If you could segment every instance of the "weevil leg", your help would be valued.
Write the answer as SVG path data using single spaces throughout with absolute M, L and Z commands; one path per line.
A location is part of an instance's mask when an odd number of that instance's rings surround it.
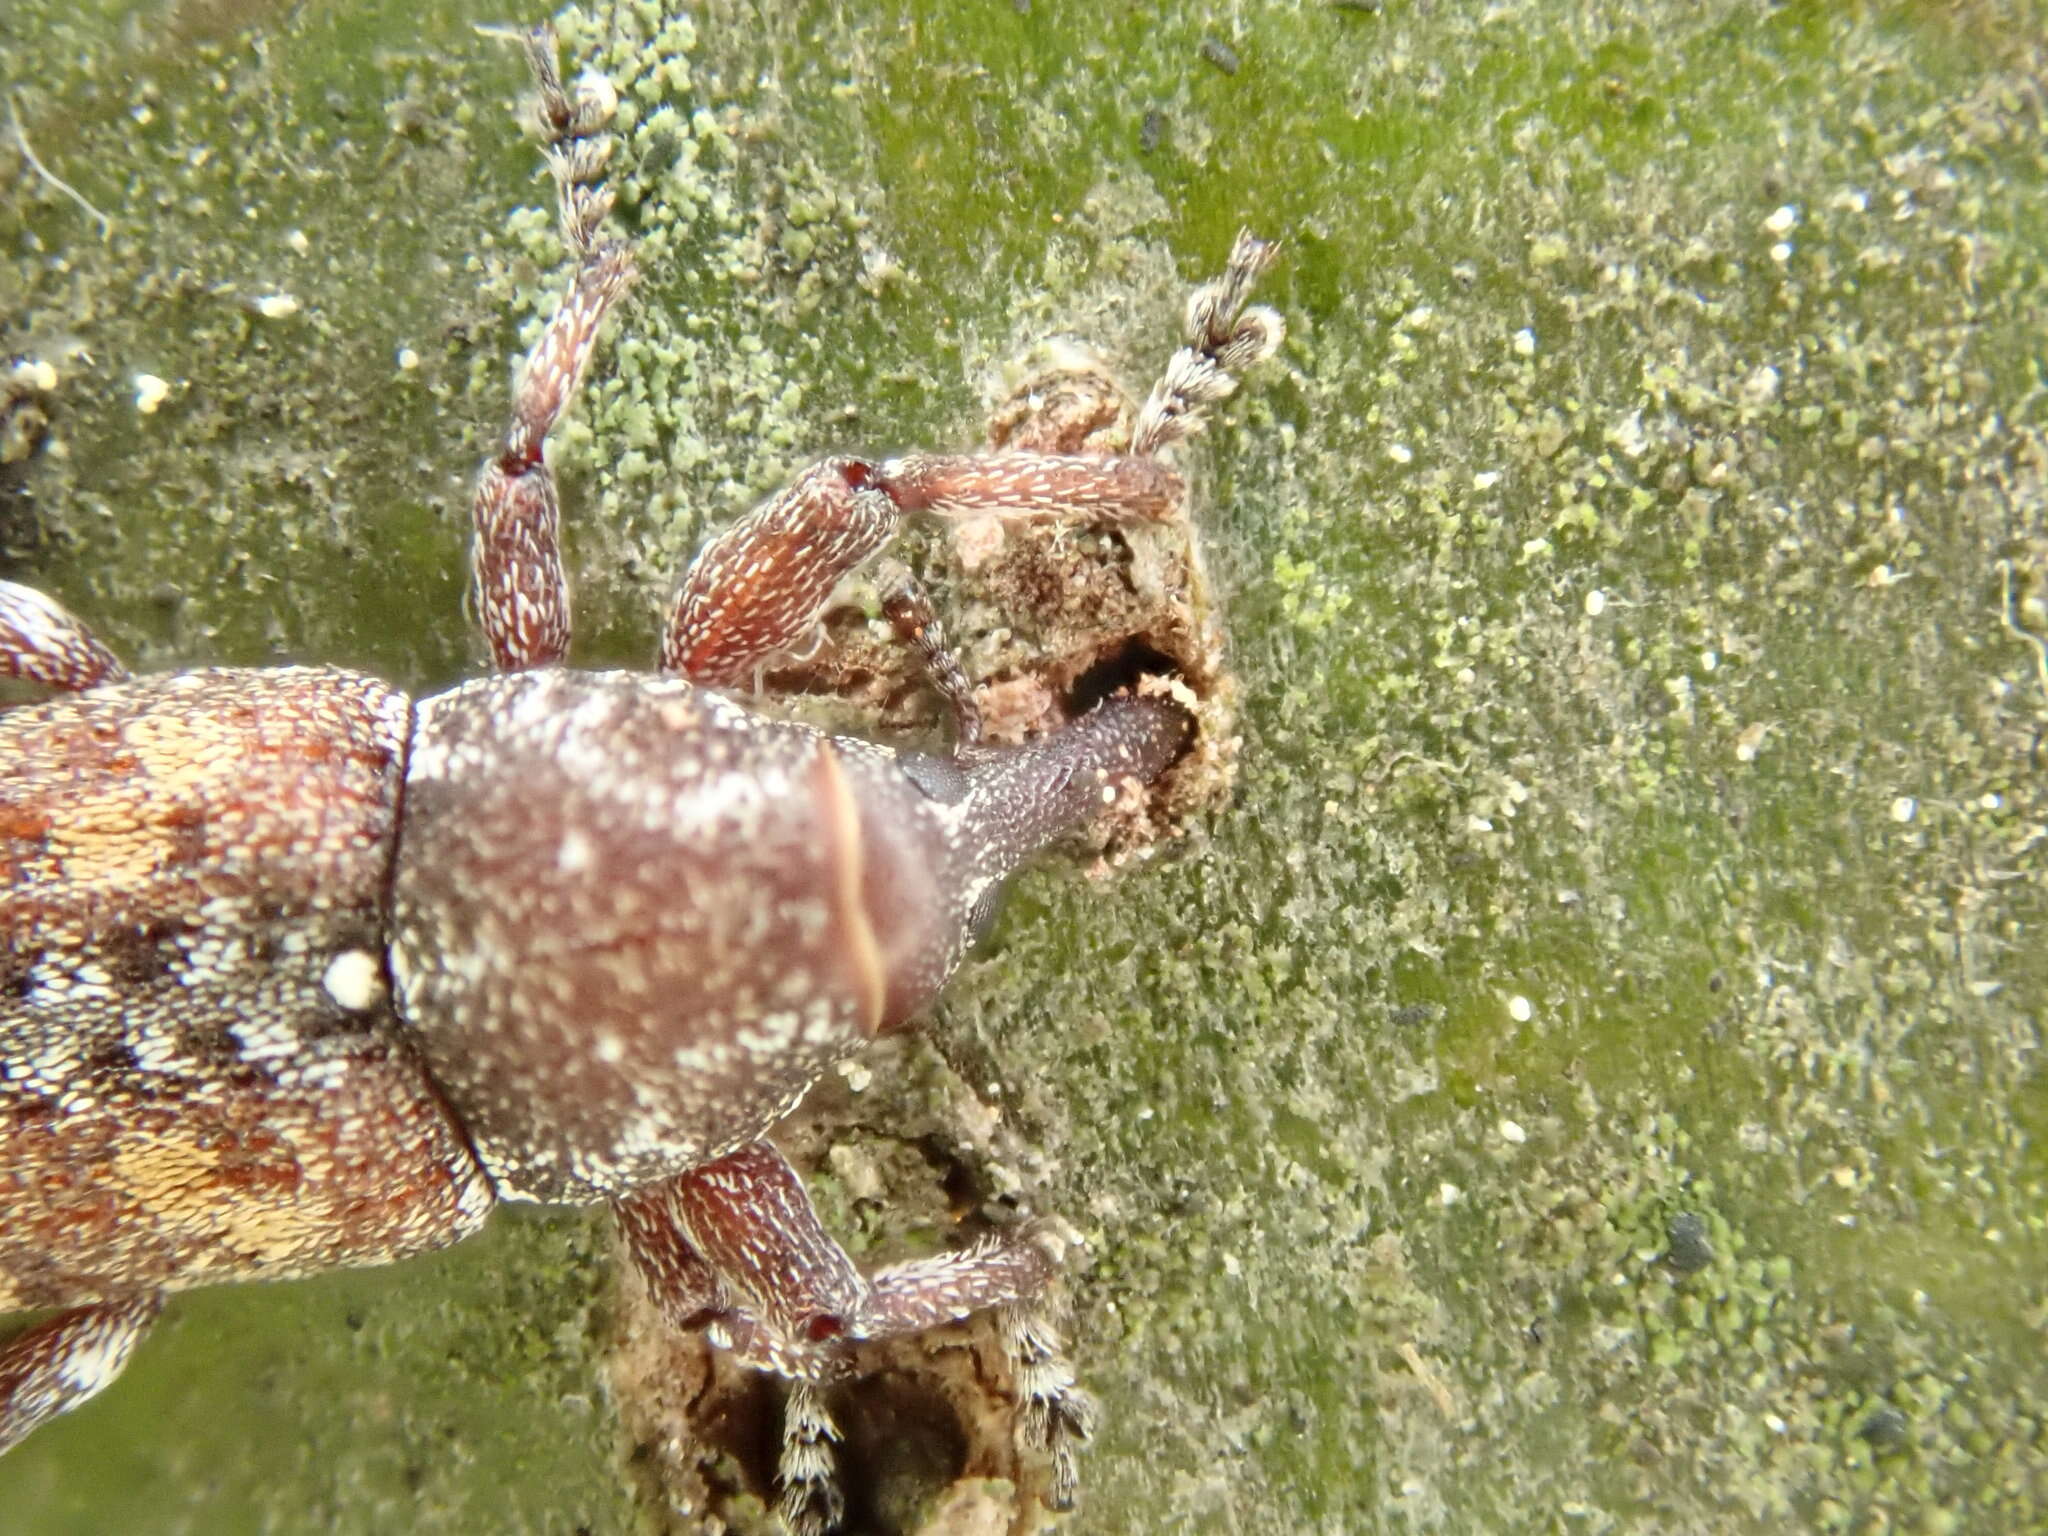
M 61 1312 L 0 1345 L 0 1454 L 45 1421 L 82 1403 L 115 1380 L 161 1309 L 161 1294 L 152 1293 L 131 1299 L 90 1305 Z
M 745 687 L 766 661 L 801 648 L 840 579 L 885 547 L 906 515 L 1047 517 L 1126 522 L 1171 520 L 1182 506 L 1183 483 L 1157 453 L 1197 429 L 1205 409 L 1235 389 L 1235 375 L 1277 349 L 1285 330 L 1276 312 L 1245 306 L 1249 291 L 1277 248 L 1241 233 L 1223 275 L 1197 289 L 1187 305 L 1184 338 L 1140 413 L 1130 454 L 1115 456 L 1008 451 L 904 456 L 877 463 L 855 458 L 829 459 L 805 471 L 789 487 L 714 537 L 687 570 L 669 613 L 662 648 L 662 668 L 710 686 Z M 945 692 L 945 679 L 926 656 L 926 665 Z
M 20 678 L 71 691 L 80 691 L 127 677 L 126 667 L 74 616 L 43 593 L 11 582 L 0 581 L 0 675 Z
M 927 511 L 946 517 L 1070 518 L 1077 521 L 1118 522 L 1167 521 L 1180 509 L 1184 487 L 1180 477 L 1156 459 L 1139 455 L 1091 456 L 1013 451 L 913 455 L 887 460 L 877 468 L 877 481 L 905 512 Z
M 704 1327 L 729 1310 L 730 1303 L 714 1271 L 683 1234 L 671 1209 L 667 1184 L 657 1184 L 612 1202 L 628 1251 L 656 1307 L 672 1327 L 685 1332 Z
M 811 466 L 782 491 L 707 542 L 688 568 L 669 611 L 662 645 L 661 668 L 710 687 L 745 687 L 763 662 L 801 648 L 839 580 L 881 550 L 895 536 L 903 514 L 894 501 L 873 483 L 875 466 L 861 459 L 835 458 Z
M 986 1311 L 997 1312 L 1019 1399 L 1019 1442 L 1052 1460 L 1052 1499 L 1062 1508 L 1074 1500 L 1076 1448 L 1091 1435 L 1096 1414 L 1091 1399 L 1076 1386 L 1044 1307 L 1065 1247 L 1048 1227 L 1028 1227 L 1015 1236 L 986 1239 L 972 1248 L 888 1267 L 864 1277 L 822 1225 L 796 1172 L 771 1144 L 757 1142 L 617 1203 L 631 1253 L 664 1312 L 677 1326 L 704 1326 L 745 1364 L 786 1377 L 795 1384 L 786 1418 L 782 1471 L 784 1516 L 795 1532 L 828 1531 L 839 1498 L 831 1483 L 830 1444 L 838 1438 L 816 1389 L 850 1370 L 855 1343 L 912 1335 Z
M 916 652 L 931 685 L 944 699 L 954 720 L 955 748 L 969 748 L 981 743 L 984 723 L 972 687 L 946 641 L 944 630 L 926 590 L 906 566 L 886 560 L 878 573 L 883 589 L 882 609 L 899 638 Z
M 1019 1305 L 1003 1308 L 1002 1323 L 1004 1344 L 1021 1407 L 1020 1434 L 1026 1447 L 1048 1457 L 1052 1471 L 1048 1502 L 1057 1510 L 1073 1509 L 1078 1495 L 1078 1451 L 1092 1439 L 1100 1416 L 1094 1398 L 1079 1386 L 1048 1311 L 1044 1306 Z
M 701 1256 L 739 1309 L 758 1319 L 777 1357 L 771 1367 L 795 1378 L 816 1375 L 812 1355 L 849 1335 L 863 1336 L 869 1309 L 869 1285 L 840 1244 L 825 1230 L 796 1171 L 772 1144 L 759 1140 L 665 1182 L 671 1211 L 690 1247 Z
M 626 245 L 599 239 L 598 229 L 611 206 L 610 192 L 597 185 L 612 143 L 602 132 L 617 102 L 608 85 L 595 76 L 579 81 L 575 96 L 564 91 L 556 70 L 553 31 L 541 27 L 525 39 L 539 90 L 539 119 L 551 139 L 545 153 L 557 186 L 562 237 L 581 257 L 567 292 L 528 356 L 515 395 L 512 419 L 500 448 L 481 470 L 473 499 L 472 573 L 481 619 L 496 667 L 515 670 L 557 663 L 567 652 L 570 635 L 569 599 L 560 548 L 558 494 L 544 451 L 546 438 L 568 405 L 593 355 L 602 321 L 633 281 L 633 261 Z
M 1019 1440 L 1026 1449 L 1049 1457 L 1052 1473 L 1048 1502 L 1056 1509 L 1072 1508 L 1078 1489 L 1077 1452 L 1092 1438 L 1098 1415 L 1093 1398 L 1079 1387 L 1062 1347 L 1047 1301 L 1064 1257 L 1065 1245 L 1048 1226 L 1027 1227 L 1014 1237 L 986 1240 L 975 1248 L 887 1267 L 871 1277 L 874 1305 L 868 1336 L 878 1338 L 913 1333 L 986 1310 L 996 1309 L 1020 1411 Z
M 678 1329 L 707 1328 L 713 1341 L 752 1367 L 790 1380 L 778 1468 L 779 1512 L 791 1536 L 823 1536 L 836 1527 L 844 1511 L 832 1447 L 840 1439 L 817 1384 L 843 1373 L 849 1320 L 864 1314 L 865 1282 L 842 1248 L 825 1232 L 795 1172 L 771 1145 L 757 1141 L 713 1163 L 613 1202 L 630 1255 L 663 1316 Z
M 840 1440 L 839 1432 L 828 1411 L 821 1391 L 815 1383 L 801 1379 L 793 1382 L 784 1410 L 783 1444 L 778 1464 L 778 1477 L 782 1490 L 778 1511 L 791 1536 L 824 1536 L 838 1527 L 845 1510 L 844 1498 L 837 1485 L 834 1445 Z
M 665 626 L 661 666 L 710 687 L 745 687 L 764 662 L 802 648 L 838 582 L 889 544 L 907 514 L 1049 516 L 1129 520 L 1170 516 L 1180 497 L 1179 477 L 1150 459 L 1098 459 L 1021 453 L 911 456 L 878 464 L 855 458 L 828 459 L 804 471 L 790 486 L 708 541 L 686 572 Z
M 1206 408 L 1233 393 L 1238 375 L 1275 353 L 1285 337 L 1285 325 L 1276 310 L 1246 305 L 1254 284 L 1278 255 L 1278 245 L 1240 230 L 1221 276 L 1198 287 L 1188 300 L 1183 323 L 1184 345 L 1173 354 L 1139 414 L 1130 450 L 1135 455 L 1151 455 L 1199 430 Z
M 1179 513 L 1183 488 L 1180 478 L 1156 457 L 1161 450 L 1199 430 L 1205 409 L 1235 391 L 1237 376 L 1274 353 L 1284 338 L 1284 324 L 1275 310 L 1246 307 L 1251 288 L 1277 255 L 1277 245 L 1240 231 L 1223 273 L 1191 294 L 1183 323 L 1184 345 L 1173 354 L 1139 414 L 1129 452 L 1118 457 L 1019 452 L 913 455 L 880 464 L 876 478 L 905 511 L 929 510 L 944 516 L 1035 516 L 1058 514 L 1104 521 L 1164 521 Z

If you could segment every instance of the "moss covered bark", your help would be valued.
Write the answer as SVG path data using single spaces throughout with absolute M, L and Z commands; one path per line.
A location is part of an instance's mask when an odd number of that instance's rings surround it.
M 565 451 L 585 661 L 647 655 L 658 596 L 700 533 L 821 451 L 970 442 L 1001 363 L 1057 330 L 1092 338 L 1138 383 L 1240 223 L 1289 243 L 1268 295 L 1294 327 L 1284 358 L 1192 455 L 1245 704 L 1237 802 L 1163 857 L 1102 885 L 1055 866 L 1029 877 L 920 1052 L 882 1062 L 838 1155 L 814 1148 L 822 1201 L 865 1249 L 943 1237 L 922 1142 L 1081 1228 L 1093 1257 L 1072 1285 L 1078 1358 L 1109 1409 L 1078 1530 L 2048 1530 L 2048 1096 L 2041 1065 L 2048 690 L 2048 73 L 2032 6 L 1525 3 L 1114 10 L 1037 0 L 1028 6 L 622 6 L 567 28 L 626 88 L 622 200 L 652 274 Z M 521 65 L 467 3 L 140 6 L 12 0 L 0 15 L 0 84 L 42 162 L 112 219 L 111 230 L 0 149 L 0 350 L 32 357 L 50 442 L 7 472 L 0 522 L 8 573 L 60 592 L 135 664 L 330 659 L 427 688 L 475 664 L 461 603 L 466 485 L 560 265 L 531 151 L 509 126 Z M 624 1530 L 685 1524 L 634 1471 L 608 1399 L 608 1239 L 585 1217 L 509 1212 L 478 1242 L 396 1270 L 180 1298 L 121 1384 L 0 1463 L 8 1530 Z

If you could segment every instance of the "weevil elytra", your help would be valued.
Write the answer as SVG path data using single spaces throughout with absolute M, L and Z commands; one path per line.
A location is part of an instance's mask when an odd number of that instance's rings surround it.
M 664 1315 L 790 1383 L 779 1478 L 782 1515 L 795 1532 L 827 1531 L 840 1517 L 822 1386 L 845 1372 L 853 1347 L 989 1311 L 1000 1317 L 1025 1445 L 1050 1458 L 1052 1501 L 1067 1502 L 1092 1414 L 1041 1312 L 1061 1245 L 1043 1226 L 863 1275 L 822 1227 L 794 1171 L 765 1136 L 824 1070 L 921 1013 L 963 958 L 1003 877 L 1034 849 L 1093 815 L 1119 781 L 1152 782 L 1187 748 L 1194 718 L 1169 696 L 1121 696 L 1021 747 L 986 744 L 976 700 L 914 581 L 892 581 L 884 611 L 951 711 L 956 747 L 943 757 L 834 736 L 753 712 L 729 695 L 808 637 L 833 589 L 915 513 L 1140 520 L 1179 516 L 1181 481 L 1159 456 L 1281 340 L 1279 317 L 1245 301 L 1272 248 L 1248 235 L 1189 305 L 1186 334 L 1119 455 L 1012 450 L 825 461 L 712 541 L 689 568 L 666 622 L 659 675 L 573 671 L 556 488 L 543 451 L 634 271 L 631 246 L 606 231 L 609 86 L 588 76 L 565 90 L 545 28 L 528 41 L 574 277 L 528 358 L 505 439 L 478 476 L 472 573 L 495 674 L 423 699 L 335 668 L 210 669 L 133 678 L 72 614 L 34 590 L 0 582 L 0 673 L 46 685 L 53 698 L 0 712 L 0 1312 L 53 1309 L 0 1346 L 0 1450 L 113 1380 L 172 1290 L 393 1261 L 467 1236 L 502 1198 L 613 1206 L 630 1256 Z

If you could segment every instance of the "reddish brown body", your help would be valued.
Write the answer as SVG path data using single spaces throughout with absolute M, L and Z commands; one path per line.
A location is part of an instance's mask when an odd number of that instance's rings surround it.
M 395 885 L 393 958 L 401 1007 L 502 1195 L 579 1203 L 620 1196 L 763 1135 L 831 1063 L 923 1007 L 952 968 L 962 947 L 953 905 L 976 869 L 943 826 L 942 808 L 905 776 L 894 751 L 763 718 L 677 678 L 548 670 L 482 680 L 422 702 Z
M 1076 729 L 1064 749 L 989 752 L 978 805 L 963 774 L 932 763 L 951 800 L 920 787 L 895 751 L 763 718 L 681 680 L 548 669 L 483 680 L 420 702 L 343 671 L 205 671 L 125 682 L 0 717 L 0 1306 L 67 1306 L 207 1283 L 385 1262 L 466 1236 L 499 1196 L 577 1203 L 622 1197 L 714 1160 L 764 1134 L 828 1065 L 923 1007 L 957 962 L 968 936 L 961 910 L 1045 832 L 1086 812 L 1098 760 L 1156 773 L 1182 728 L 1162 706 L 1136 706 L 1107 732 Z M 1013 826 L 981 829 L 992 797 Z
M 87 1302 L 236 1278 L 301 1274 L 345 1263 L 380 1262 L 447 1242 L 474 1228 L 489 1205 L 489 1190 L 380 985 L 387 895 L 411 712 L 403 696 L 369 679 L 330 670 L 208 671 L 132 682 L 0 715 L 0 1310 Z

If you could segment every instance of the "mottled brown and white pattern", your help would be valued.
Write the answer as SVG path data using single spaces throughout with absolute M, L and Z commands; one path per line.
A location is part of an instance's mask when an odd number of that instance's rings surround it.
M 168 1289 L 395 1259 L 454 1241 L 477 1228 L 492 1201 L 488 1185 L 390 1006 L 383 965 L 386 892 L 411 715 L 403 695 L 352 673 L 307 670 L 197 672 L 104 685 L 75 699 L 0 713 L 0 1308 L 83 1307 L 0 1364 L 21 1376 L 18 1394 L 0 1393 L 0 1446 L 112 1375 Z
M 556 664 L 566 656 L 570 634 L 569 594 L 560 554 L 560 510 L 555 484 L 544 458 L 544 440 L 561 415 L 595 349 L 597 333 L 607 313 L 631 284 L 633 263 L 624 246 L 608 246 L 590 252 L 579 267 L 571 291 L 548 322 L 528 362 L 514 417 L 500 451 L 481 471 L 473 502 L 472 580 L 480 598 L 479 615 L 495 664 L 504 668 Z
M 197 672 L 110 685 L 73 700 L 0 713 L 0 1307 L 68 1306 L 258 1274 L 296 1274 L 438 1247 L 473 1230 L 490 1202 L 483 1180 L 391 1010 L 383 975 L 386 888 L 411 716 L 403 696 L 365 677 L 314 670 Z
M 748 686 L 762 661 L 805 643 L 821 609 L 842 577 L 874 556 L 892 540 L 900 525 L 900 508 L 875 482 L 873 465 L 854 459 L 834 459 L 809 468 L 786 489 L 707 542 L 687 572 L 672 605 L 662 647 L 663 669 L 711 686 Z
M 125 667 L 70 612 L 44 594 L 12 582 L 0 581 L 0 674 L 60 689 L 80 690 L 126 677 Z
M 708 1163 L 764 1134 L 829 1065 L 924 1009 L 965 951 L 971 909 L 1024 855 L 1092 810 L 1113 779 L 1154 777 L 1181 749 L 1186 724 L 1176 708 L 1137 700 L 1026 748 L 987 749 L 968 762 L 927 759 L 753 715 L 723 696 L 674 678 L 545 670 L 474 682 L 420 703 L 396 877 L 391 952 L 401 1008 L 502 1194 L 570 1203 L 616 1197 Z

